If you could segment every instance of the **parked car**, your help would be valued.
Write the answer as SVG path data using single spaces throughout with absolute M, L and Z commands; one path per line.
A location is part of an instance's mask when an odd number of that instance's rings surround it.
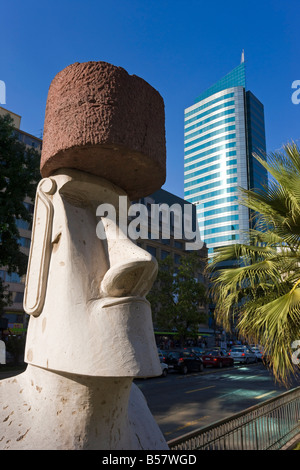
M 249 348 L 245 346 L 240 346 L 238 347 L 234 347 L 228 352 L 229 356 L 233 358 L 234 362 L 239 362 L 249 364 L 247 363 L 253 362 L 257 362 L 257 358 L 254 352 Z
M 257 345 L 251 345 L 250 347 L 253 352 L 254 352 L 256 356 L 258 361 L 262 361 L 264 356 L 264 353 L 263 348 Z
M 209 366 L 221 368 L 224 366 L 233 366 L 234 364 L 234 359 L 225 351 L 221 349 L 214 349 L 204 352 L 206 353 L 202 356 L 204 368 L 205 367 Z
M 160 362 L 162 370 L 162 372 L 161 376 L 166 377 L 168 373 L 168 368 L 169 368 L 168 364 L 164 363 L 165 362 Z
M 194 370 L 197 371 L 203 371 L 203 359 L 194 353 L 187 350 L 182 351 L 178 350 L 176 351 L 169 351 L 166 356 L 165 361 L 169 367 L 179 371 L 184 374 Z
M 158 348 L 158 354 L 160 362 L 165 362 L 166 352 L 167 351 L 164 351 Z

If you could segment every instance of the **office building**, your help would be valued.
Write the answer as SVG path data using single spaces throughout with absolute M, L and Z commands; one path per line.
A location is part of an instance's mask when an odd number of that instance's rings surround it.
M 177 237 L 174 226 L 176 223 L 175 218 L 178 213 L 181 220 L 178 222 L 183 226 L 184 220 L 185 205 L 189 205 L 191 209 L 190 213 L 192 214 L 191 228 L 194 232 L 197 220 L 196 206 L 173 194 L 163 189 L 162 188 L 149 196 L 141 198 L 138 202 L 147 207 L 148 213 L 148 222 L 147 227 L 151 229 L 151 206 L 155 205 L 160 207 L 159 227 L 155 238 L 153 238 L 150 229 L 147 238 L 139 238 L 136 243 L 147 251 L 158 260 L 164 260 L 167 256 L 171 256 L 174 262 L 175 266 L 180 264 L 181 257 L 188 252 L 186 245 L 187 240 L 184 235 L 184 230 L 182 230 L 182 238 Z M 197 251 L 201 260 L 201 268 L 197 276 L 198 282 L 205 282 L 203 275 L 207 258 L 207 249 L 205 244 Z M 166 215 L 166 222 L 170 221 L 169 225 L 170 227 L 170 236 L 164 237 L 163 229 L 164 217 L 164 213 L 163 208 L 164 206 L 168 209 Z M 176 215 L 171 208 L 176 206 L 181 208 Z
M 264 113 L 263 104 L 246 87 L 245 63 L 243 56 L 241 63 L 224 77 L 204 92 L 196 99 L 194 104 L 185 109 L 184 122 L 184 199 L 196 205 L 199 227 L 202 240 L 206 243 L 209 256 L 219 247 L 240 242 L 247 243 L 250 225 L 249 210 L 238 203 L 238 188 L 256 189 L 267 183 L 267 172 L 253 156 L 254 152 L 265 156 L 266 151 Z
M 25 284 L 25 276 L 21 276 L 17 273 L 13 272 L 9 274 L 5 266 L 0 267 L 0 276 L 11 295 L 12 304 L 6 307 L 3 317 L 8 321 L 9 332 L 16 335 L 25 333 L 28 321 L 28 315 L 25 314 L 23 307 L 23 300 Z M 18 139 L 26 145 L 26 146 L 35 148 L 37 151 L 41 152 L 42 140 L 20 129 L 21 121 L 21 116 L 18 115 L 1 107 L 0 108 L 0 115 L 3 116 L 8 113 L 13 120 L 13 122 Z M 20 245 L 20 250 L 28 256 L 31 240 L 31 224 L 21 219 L 17 219 L 16 223 L 20 236 L 18 241 Z M 25 206 L 30 213 L 33 213 L 34 207 L 34 202 L 27 197 L 24 202 Z M 5 329 L 4 334 L 9 333 Z
M 175 219 L 179 212 L 180 223 L 184 224 L 184 213 L 188 204 L 190 206 L 189 211 L 192 215 L 191 228 L 193 232 L 196 230 L 197 219 L 196 206 L 173 194 L 163 189 L 160 189 L 152 194 L 133 202 L 143 204 L 148 210 L 148 229 L 151 225 L 151 213 L 154 204 L 160 207 L 160 221 L 158 231 L 156 238 L 152 238 L 152 233 L 149 229 L 148 237 L 137 239 L 137 244 L 147 251 L 159 261 L 164 260 L 167 256 L 171 257 L 174 263 L 175 272 L 181 262 L 182 257 L 186 255 L 189 251 L 186 245 L 187 239 L 184 235 L 184 229 L 182 238 L 177 237 L 175 227 L 176 223 Z M 199 318 L 206 319 L 203 323 L 199 323 L 199 336 L 213 337 L 213 330 L 209 328 L 209 314 L 208 305 L 199 305 Z M 207 246 L 205 244 L 197 251 L 199 258 L 199 269 L 195 276 L 197 281 L 207 286 L 207 280 L 204 275 L 207 259 Z M 165 238 L 163 229 L 164 217 L 163 207 L 171 208 L 170 211 L 166 210 L 166 215 L 170 221 L 170 236 Z M 154 320 L 154 329 L 158 343 L 160 338 L 170 338 L 170 332 L 165 333 L 166 336 L 157 328 Z M 174 214 L 171 210 L 176 206 L 181 207 L 182 210 Z M 175 335 L 174 331 L 171 335 Z

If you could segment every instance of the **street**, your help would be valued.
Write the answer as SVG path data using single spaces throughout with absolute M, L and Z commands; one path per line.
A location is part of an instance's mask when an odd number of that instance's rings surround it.
M 231 368 L 219 370 L 211 369 L 206 369 L 201 373 L 184 375 L 171 371 L 166 378 L 161 377 L 143 380 L 134 381 L 144 394 L 150 409 L 167 441 L 183 435 L 196 429 L 201 428 L 274 397 L 300 385 L 294 382 L 287 388 L 275 382 L 274 378 L 268 369 L 261 363 L 247 365 L 238 365 Z
M 167 441 L 171 440 L 197 429 L 205 427 L 225 418 L 229 417 L 254 405 L 259 404 L 269 399 L 277 396 L 292 388 L 298 387 L 300 383 L 295 380 L 287 388 L 280 384 L 276 383 L 270 371 L 261 363 L 245 365 L 236 365 L 230 368 L 216 369 L 206 368 L 203 372 L 191 373 L 184 375 L 171 370 L 166 377 L 159 377 L 147 379 L 138 379 L 134 381 L 144 395 L 152 413 Z M 0 379 L 10 377 L 18 374 L 23 371 L 0 372 Z

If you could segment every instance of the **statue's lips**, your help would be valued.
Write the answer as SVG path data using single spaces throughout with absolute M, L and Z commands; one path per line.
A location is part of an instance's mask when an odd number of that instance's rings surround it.
M 101 299 L 97 302 L 99 307 L 104 308 L 106 308 L 118 305 L 128 304 L 139 303 L 143 303 L 150 307 L 150 303 L 145 299 L 145 297 L 132 296 L 128 296 L 126 297 L 116 297 L 118 298 L 113 297 L 109 297 Z

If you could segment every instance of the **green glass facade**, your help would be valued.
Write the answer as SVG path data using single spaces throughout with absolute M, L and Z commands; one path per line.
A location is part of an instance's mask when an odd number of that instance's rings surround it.
M 246 79 L 245 64 L 243 61 L 240 65 L 235 68 L 222 78 L 215 84 L 202 93 L 194 102 L 200 102 L 206 98 L 211 96 L 220 91 L 230 88 L 240 86 L 246 89 Z

